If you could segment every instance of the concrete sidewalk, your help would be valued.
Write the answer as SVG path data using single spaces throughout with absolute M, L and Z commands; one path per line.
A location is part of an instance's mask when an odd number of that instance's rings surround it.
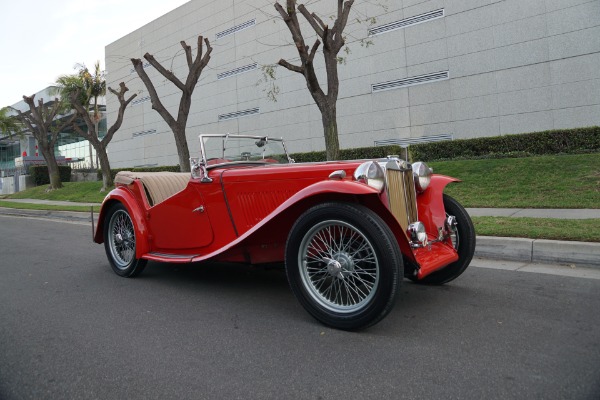
M 574 266 L 600 268 L 600 243 L 558 241 L 552 240 L 502 237 L 477 236 L 476 257 L 531 263 L 545 263 L 562 264 Z M 600 219 L 600 209 L 504 209 L 482 208 L 467 208 L 468 213 L 473 216 L 525 217 L 538 218 L 580 219 Z M 91 216 L 89 212 L 71 212 L 40 210 L 26 210 L 6 208 L 1 207 L 2 202 L 0 199 L 0 216 L 5 215 L 32 218 L 40 218 L 82 224 L 91 224 Z M 53 201 L 26 199 L 7 199 L 7 201 L 16 202 L 52 205 L 71 205 L 92 206 L 101 205 L 96 203 L 77 203 L 65 201 Z M 97 224 L 98 214 L 95 212 L 94 216 Z

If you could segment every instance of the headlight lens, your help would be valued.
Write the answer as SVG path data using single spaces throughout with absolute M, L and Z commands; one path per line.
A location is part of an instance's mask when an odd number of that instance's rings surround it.
M 385 174 L 381 166 L 377 162 L 373 161 L 369 161 L 360 165 L 355 171 L 353 175 L 355 180 L 365 183 L 369 186 L 381 192 L 385 186 Z
M 422 192 L 426 190 L 429 185 L 431 180 L 431 176 L 433 172 L 431 168 L 427 166 L 424 162 L 414 162 L 412 166 L 414 178 L 416 188 L 418 192 Z

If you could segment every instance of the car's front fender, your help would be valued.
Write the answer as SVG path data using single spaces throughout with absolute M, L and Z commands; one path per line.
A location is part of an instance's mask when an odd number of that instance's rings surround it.
M 426 191 L 418 196 L 418 209 L 419 219 L 425 226 L 427 231 L 431 233 L 436 233 L 438 227 L 443 227 L 446 219 L 445 209 L 443 202 L 443 192 L 446 186 L 453 182 L 461 182 L 460 180 L 449 176 L 434 174 L 436 175 L 432 175 L 430 184 Z

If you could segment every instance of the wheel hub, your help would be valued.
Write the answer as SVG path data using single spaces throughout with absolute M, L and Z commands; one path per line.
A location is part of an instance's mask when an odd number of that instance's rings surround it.
M 339 279 L 343 279 L 351 273 L 354 269 L 354 262 L 351 256 L 345 252 L 340 252 L 333 255 L 333 258 L 324 258 L 324 260 L 327 264 L 327 270 L 330 275 Z
M 115 236 L 115 239 L 118 244 L 120 244 L 124 241 L 123 237 L 121 233 L 117 233 Z

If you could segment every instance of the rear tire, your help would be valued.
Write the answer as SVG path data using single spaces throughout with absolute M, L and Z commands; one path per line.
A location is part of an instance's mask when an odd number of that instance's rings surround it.
M 126 208 L 120 203 L 115 203 L 108 211 L 104 222 L 103 231 L 105 250 L 110 264 L 114 272 L 118 275 L 124 277 L 133 277 L 138 275 L 144 270 L 148 260 L 136 258 L 136 240 L 135 231 L 132 220 Z
M 303 307 L 315 318 L 326 325 L 342 330 L 355 330 L 365 328 L 378 322 L 388 314 L 394 305 L 403 272 L 402 256 L 395 238 L 388 226 L 377 214 L 365 207 L 356 204 L 335 202 L 320 204 L 310 209 L 300 216 L 292 228 L 288 237 L 285 256 L 286 272 L 291 289 Z
M 443 200 L 446 214 L 455 216 L 457 223 L 455 231 L 452 237 L 453 244 L 458 253 L 459 260 L 415 282 L 418 283 L 432 285 L 442 285 L 455 279 L 463 273 L 469 265 L 472 259 L 475 250 L 476 242 L 476 237 L 474 227 L 469 215 L 462 205 L 453 198 L 443 193 Z

